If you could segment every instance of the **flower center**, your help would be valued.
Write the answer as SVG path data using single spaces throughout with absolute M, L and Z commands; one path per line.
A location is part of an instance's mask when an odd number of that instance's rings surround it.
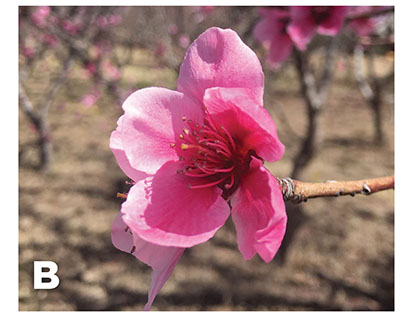
M 217 186 L 223 190 L 222 196 L 226 199 L 238 188 L 239 184 L 240 176 L 248 170 L 251 159 L 251 155 L 255 155 L 254 151 L 244 149 L 242 145 L 232 137 L 228 130 L 224 126 L 216 124 L 206 109 L 206 116 L 204 119 L 204 124 L 200 125 L 185 117 L 181 119 L 186 122 L 187 126 L 179 136 L 181 143 L 179 143 L 182 153 L 179 158 L 183 163 L 184 168 L 176 170 L 177 172 L 191 178 L 196 179 L 195 183 L 187 185 L 190 189 L 194 189 Z M 175 143 L 170 147 L 176 147 Z

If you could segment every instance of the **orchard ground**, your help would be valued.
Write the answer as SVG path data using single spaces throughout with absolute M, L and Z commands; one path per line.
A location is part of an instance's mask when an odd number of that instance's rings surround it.
M 79 100 L 89 89 L 90 85 L 79 77 L 82 71 L 76 66 L 68 85 L 59 95 L 50 112 L 49 121 L 53 146 L 52 170 L 44 174 L 37 170 L 38 154 L 35 144 L 36 135 L 23 113 L 19 114 L 20 169 L 19 176 L 19 310 L 143 310 L 151 277 L 151 268 L 113 247 L 110 237 L 111 225 L 122 201 L 115 193 L 128 191 L 127 178 L 119 168 L 109 147 L 109 138 L 122 111 L 109 97 L 103 96 L 93 107 L 83 107 Z M 394 191 L 390 190 L 367 196 L 311 199 L 302 206 L 308 220 L 297 231 L 284 263 L 277 258 L 267 265 L 257 256 L 245 262 L 237 248 L 234 226 L 231 220 L 209 241 L 186 251 L 153 305 L 153 310 L 394 310 Z M 354 80 L 350 58 L 342 62 L 347 68 L 338 68 L 321 121 L 322 146 L 299 180 L 309 181 L 352 180 L 392 175 L 394 171 L 394 150 L 393 83 L 384 92 L 383 119 L 385 142 L 382 146 L 373 144 L 374 127 L 372 111 L 362 97 Z M 265 106 L 276 122 L 280 138 L 286 147 L 285 158 L 267 167 L 277 176 L 287 177 L 307 126 L 305 105 L 299 93 L 297 77 L 290 64 L 279 73 L 266 72 Z M 177 75 L 175 71 L 159 67 L 147 52 L 136 51 L 135 65 L 126 69 L 123 75 L 126 88 L 160 86 L 175 89 Z M 53 290 L 33 290 L 33 264 L 34 260 L 51 260 L 59 265 L 60 286 Z M 48 79 L 39 69 L 27 87 L 34 100 L 39 100 Z M 383 55 L 379 60 L 379 72 L 392 67 L 393 57 Z M 43 69 L 52 70 L 52 62 L 43 61 Z

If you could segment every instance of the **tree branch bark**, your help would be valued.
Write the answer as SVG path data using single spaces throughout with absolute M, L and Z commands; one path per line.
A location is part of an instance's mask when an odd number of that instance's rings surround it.
M 353 181 L 329 181 L 321 183 L 314 183 L 304 182 L 287 178 L 277 178 L 281 188 L 285 200 L 296 202 L 304 202 L 311 198 L 326 197 L 337 197 L 347 195 L 353 196 L 357 194 L 362 194 L 367 195 L 384 190 L 390 189 L 394 189 L 394 176 L 377 178 Z

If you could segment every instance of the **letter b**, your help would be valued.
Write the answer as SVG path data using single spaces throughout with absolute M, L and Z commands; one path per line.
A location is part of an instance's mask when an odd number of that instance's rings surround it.
M 34 289 L 53 289 L 58 286 L 60 281 L 59 277 L 55 273 L 57 272 L 58 268 L 57 264 L 52 261 L 34 261 Z M 50 271 L 43 271 L 43 268 L 48 268 Z M 43 277 L 49 279 L 45 282 L 43 282 Z

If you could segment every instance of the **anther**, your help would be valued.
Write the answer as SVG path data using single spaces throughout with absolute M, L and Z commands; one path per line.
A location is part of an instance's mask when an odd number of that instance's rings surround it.
M 180 139 L 183 139 L 184 137 L 183 133 L 182 135 L 181 133 L 179 136 Z
M 187 119 L 187 117 L 183 116 L 182 119 L 182 121 L 186 121 Z
M 189 147 L 189 145 L 185 143 L 182 143 L 181 145 L 181 149 L 184 150 L 188 149 Z
M 175 143 L 171 143 L 170 146 L 171 148 L 175 148 L 176 144 Z
M 179 156 L 179 159 L 180 161 L 184 161 L 184 157 L 183 156 Z
M 189 135 L 190 131 L 187 129 L 183 129 L 183 132 L 187 135 Z
M 136 246 L 134 245 L 131 250 L 130 252 L 132 255 L 135 251 L 136 250 Z
M 119 198 L 127 199 L 125 198 L 127 198 L 127 194 L 123 193 L 119 193 L 118 191 L 117 196 Z

